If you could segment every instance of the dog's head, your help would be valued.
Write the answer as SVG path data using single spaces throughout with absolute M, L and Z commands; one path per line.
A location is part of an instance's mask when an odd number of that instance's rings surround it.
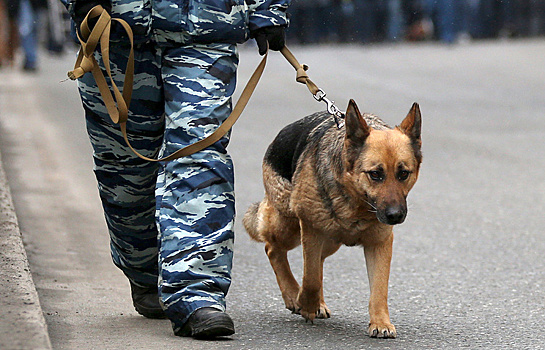
M 346 112 L 346 134 L 344 144 L 343 158 L 345 173 L 351 192 L 366 201 L 372 211 L 376 211 L 376 217 L 380 222 L 390 225 L 400 224 L 405 220 L 407 213 L 406 197 L 417 180 L 422 157 L 421 150 L 421 116 L 418 103 L 414 103 L 408 114 L 401 124 L 393 129 L 377 130 L 368 125 L 356 106 L 355 102 L 351 100 Z

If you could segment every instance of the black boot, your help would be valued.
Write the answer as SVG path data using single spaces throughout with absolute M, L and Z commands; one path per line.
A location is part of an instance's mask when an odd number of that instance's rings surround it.
M 157 287 L 142 287 L 138 286 L 132 282 L 130 282 L 133 304 L 137 312 L 142 315 L 148 318 L 156 319 L 160 319 L 167 318 L 159 302 Z
M 232 319 L 224 312 L 212 307 L 206 307 L 197 310 L 192 314 L 184 326 L 180 330 L 175 333 L 177 336 L 192 337 L 199 339 L 212 339 L 216 337 L 227 336 L 231 335 L 235 333 L 234 325 Z

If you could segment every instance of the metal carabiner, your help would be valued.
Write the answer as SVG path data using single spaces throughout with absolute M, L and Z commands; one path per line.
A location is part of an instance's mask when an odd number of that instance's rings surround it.
M 327 112 L 333 116 L 338 129 L 340 129 L 344 126 L 344 122 L 342 120 L 344 119 L 344 115 L 341 111 L 334 103 L 334 101 L 332 101 L 326 98 L 326 93 L 321 89 L 319 89 L 316 94 L 313 95 L 316 100 L 320 102 L 325 102 L 327 106 Z
M 318 89 L 318 90 L 315 95 L 314 93 L 313 96 L 314 97 L 316 101 L 320 102 L 324 99 L 326 95 L 324 91 L 322 89 Z

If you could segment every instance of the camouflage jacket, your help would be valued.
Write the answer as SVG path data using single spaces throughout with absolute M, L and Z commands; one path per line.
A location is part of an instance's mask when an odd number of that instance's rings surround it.
M 288 24 L 286 11 L 291 0 L 112 0 L 112 17 L 124 19 L 132 28 L 137 42 L 145 41 L 153 35 L 158 42 L 171 42 L 189 44 L 193 42 L 200 43 L 242 43 L 248 39 L 250 30 L 271 26 L 280 26 Z M 76 1 L 89 1 L 87 0 L 60 0 L 72 15 L 73 5 Z M 115 30 L 112 36 L 115 40 L 115 35 Z

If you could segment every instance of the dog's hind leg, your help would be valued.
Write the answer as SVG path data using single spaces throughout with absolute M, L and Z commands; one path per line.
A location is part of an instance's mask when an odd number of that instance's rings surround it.
M 300 289 L 299 284 L 294 277 L 290 267 L 287 255 L 288 251 L 299 245 L 299 242 L 293 242 L 293 247 L 287 247 L 284 245 L 280 246 L 267 242 L 265 248 L 270 263 L 275 273 L 278 285 L 280 289 L 286 308 L 295 313 L 297 310 L 296 300 Z
M 259 238 L 266 243 L 265 250 L 275 274 L 286 308 L 294 312 L 296 311 L 296 299 L 300 289 L 299 284 L 293 276 L 288 260 L 287 253 L 301 244 L 299 220 L 294 217 L 288 217 L 281 214 L 266 198 L 260 205 L 257 215 L 259 217 L 258 232 Z
M 331 240 L 328 240 L 323 243 L 321 258 L 321 269 L 323 272 L 324 263 L 326 258 L 335 253 L 340 247 L 342 245 Z M 330 318 L 331 314 L 330 310 L 325 303 L 323 287 L 323 283 L 322 282 L 320 293 L 320 307 L 317 313 L 316 318 L 320 318 L 324 319 L 326 318 Z

